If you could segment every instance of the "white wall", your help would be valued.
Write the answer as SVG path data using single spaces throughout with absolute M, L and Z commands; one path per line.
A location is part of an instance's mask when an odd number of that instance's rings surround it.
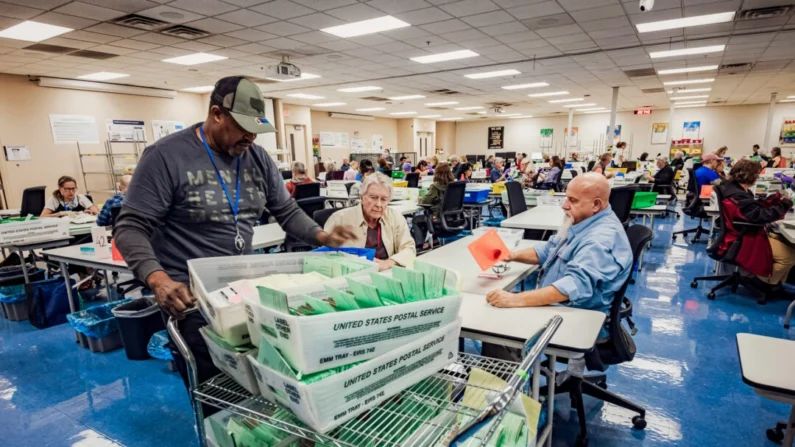
M 347 132 L 350 139 L 357 138 L 367 140 L 368 148 L 372 148 L 372 134 L 382 134 L 385 148 L 396 147 L 398 143 L 397 119 L 375 117 L 373 121 L 349 119 L 330 118 L 327 111 L 319 111 L 313 110 L 311 113 L 312 129 L 315 136 L 319 136 L 320 132 Z M 323 160 L 330 158 L 340 164 L 343 158 L 349 157 L 350 148 L 336 148 L 322 147 L 319 152 Z

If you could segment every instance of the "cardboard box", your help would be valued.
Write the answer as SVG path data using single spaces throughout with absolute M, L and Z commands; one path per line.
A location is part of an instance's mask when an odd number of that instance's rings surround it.
M 256 357 L 257 353 L 257 348 L 246 352 L 239 352 L 228 349 L 216 343 L 211 337 L 207 335 L 207 327 L 201 327 L 200 332 L 207 345 L 213 364 L 228 375 L 244 388 L 254 395 L 259 394 L 259 389 L 249 361 L 247 360 L 246 355 L 250 354 Z
M 311 384 L 306 384 L 279 373 L 261 364 L 254 357 L 249 356 L 263 397 L 272 398 L 275 402 L 288 408 L 302 421 L 317 432 L 325 433 L 366 411 L 377 406 L 387 399 L 428 377 L 456 360 L 461 322 L 458 318 L 455 322 L 425 335 L 387 353 L 340 373 Z

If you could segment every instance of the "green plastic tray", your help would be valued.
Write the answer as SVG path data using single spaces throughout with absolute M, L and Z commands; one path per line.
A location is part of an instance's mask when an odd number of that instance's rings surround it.
M 658 192 L 647 192 L 637 191 L 634 196 L 632 207 L 634 209 L 639 209 L 651 207 L 655 205 L 657 200 Z

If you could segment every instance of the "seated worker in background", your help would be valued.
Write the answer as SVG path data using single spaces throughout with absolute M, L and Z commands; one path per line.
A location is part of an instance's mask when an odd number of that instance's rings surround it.
M 672 186 L 674 181 L 675 174 L 668 162 L 667 157 L 662 156 L 658 156 L 656 160 L 656 165 L 658 169 L 654 176 L 653 176 L 647 172 L 643 174 L 647 181 L 654 183 L 652 190 L 653 192 L 664 193 L 668 194 L 672 192 L 670 188 L 661 188 L 664 186 Z
M 494 155 L 490 155 L 487 159 L 485 164 L 485 168 L 488 169 L 492 169 L 494 166 L 495 157 Z
M 118 188 L 119 193 L 115 195 L 110 199 L 105 202 L 100 212 L 96 221 L 97 226 L 109 226 L 113 225 L 112 208 L 121 207 L 127 190 L 132 177 L 130 174 L 119 177 Z
M 559 157 L 555 155 L 549 161 L 550 170 L 548 172 L 539 174 L 539 178 L 544 181 L 536 188 L 543 190 L 550 190 L 555 188 L 559 181 L 562 171 L 563 164 Z
M 578 162 L 579 162 L 578 154 L 575 152 L 570 154 L 570 159 L 569 161 L 573 163 Z
M 401 168 L 403 172 L 407 173 L 412 171 L 412 166 L 411 162 L 406 158 L 408 157 L 401 157 Z
M 473 170 L 472 165 L 468 163 L 462 163 L 459 168 L 460 174 L 457 180 L 460 181 L 470 182 Z
M 461 162 L 461 161 L 460 157 L 456 155 L 452 155 L 449 160 L 449 164 L 452 172 L 455 174 Z
M 324 179 L 323 186 L 327 186 L 327 181 L 333 179 L 334 174 L 337 170 L 336 164 L 334 161 L 330 160 L 326 162 L 325 162 L 324 166 L 325 170 L 325 175 Z
M 429 174 L 432 174 L 433 172 L 428 163 L 426 160 L 420 160 L 417 165 L 416 170 L 420 175 L 422 177 Z
M 759 156 L 758 152 L 760 148 L 761 147 L 757 144 L 754 144 L 753 147 L 753 152 L 751 156 L 752 157 L 757 157 Z
M 716 171 L 720 159 L 715 153 L 710 153 L 701 158 L 702 166 L 695 171 L 695 175 L 697 184 L 697 194 L 700 194 L 701 188 L 705 185 L 712 185 L 720 183 L 720 177 Z
M 771 158 L 767 162 L 767 167 L 774 168 L 787 168 L 787 160 L 782 155 L 780 147 L 773 147 L 771 150 Z
M 431 205 L 432 215 L 434 219 L 438 218 L 443 196 L 449 184 L 455 181 L 449 164 L 445 163 L 441 163 L 437 168 L 434 174 L 434 181 L 428 190 L 427 194 L 420 200 L 420 203 L 426 205 Z
M 611 167 L 613 156 L 611 153 L 608 152 L 601 155 L 599 161 L 593 166 L 592 172 L 598 173 L 603 175 L 607 179 L 611 178 L 615 176 L 615 172 L 608 172 L 607 168 Z
M 58 179 L 58 189 L 54 191 L 52 196 L 47 199 L 40 217 L 59 217 L 61 212 L 83 212 L 94 215 L 98 215 L 99 211 L 95 205 L 85 195 L 77 193 L 77 184 L 75 179 L 69 176 L 63 176 Z
M 376 171 L 371 160 L 365 159 L 359 163 L 359 174 L 357 174 L 357 183 L 352 184 L 348 194 L 349 199 L 346 206 L 355 206 L 359 204 L 360 193 L 363 181 L 368 176 L 375 173 Z
M 347 158 L 343 158 L 340 170 L 346 172 L 350 169 L 351 169 L 351 165 L 349 163 L 349 159 Z
M 382 157 L 377 160 L 378 168 L 377 167 L 377 172 L 382 173 L 386 172 L 385 171 L 390 169 L 387 160 Z
M 295 196 L 296 185 L 302 184 L 313 183 L 313 180 L 306 175 L 306 169 L 304 163 L 295 161 L 292 166 L 292 178 L 287 181 L 285 185 L 289 193 L 291 198 Z M 327 172 L 326 176 L 330 175 Z M 327 162 L 327 166 L 329 165 Z
M 682 151 L 678 151 L 674 154 L 674 158 L 671 162 L 671 165 L 674 170 L 682 170 L 684 167 L 685 162 L 684 158 L 684 154 Z
M 527 157 L 526 153 L 518 153 L 516 156 L 516 170 L 520 172 L 523 172 L 524 163 L 526 163 L 526 157 Z
M 726 223 L 726 233 L 723 241 L 718 250 L 718 254 L 725 254 L 730 244 L 738 238 L 739 230 L 734 228 L 733 221 L 742 221 L 755 224 L 765 225 L 782 219 L 793 204 L 790 199 L 782 196 L 779 192 L 766 198 L 757 200 L 751 188 L 756 183 L 763 166 L 759 162 L 748 160 L 740 160 L 730 171 L 728 180 L 719 186 L 723 199 L 723 206 L 729 217 Z M 745 235 L 734 261 L 743 269 L 757 276 L 759 280 L 770 285 L 780 285 L 787 277 L 795 262 L 795 247 L 787 243 L 785 238 L 773 232 L 768 232 L 764 226 Z
M 345 170 L 343 180 L 348 181 L 353 181 L 357 180 L 359 164 L 357 161 L 352 161 L 349 166 L 349 170 Z
M 648 161 L 647 159 L 649 155 L 647 152 L 643 152 L 639 158 L 639 161 L 644 162 Z
M 376 249 L 375 261 L 379 266 L 379 271 L 387 270 L 396 265 L 405 267 L 413 265 L 416 254 L 415 243 L 411 236 L 406 218 L 398 211 L 388 206 L 392 198 L 393 191 L 392 180 L 381 173 L 376 173 L 366 177 L 362 184 L 361 205 L 345 208 L 331 215 L 324 227 L 330 229 L 339 226 L 352 226 L 355 237 L 345 245 L 355 247 Z
M 562 206 L 565 216 L 563 226 L 543 246 L 512 253 L 509 261 L 541 266 L 537 290 L 515 293 L 500 289 L 492 291 L 486 297 L 488 304 L 497 307 L 535 307 L 558 303 L 578 308 L 595 310 L 608 314 L 616 293 L 628 278 L 633 264 L 633 254 L 624 228 L 609 205 L 610 185 L 604 177 L 596 173 L 586 173 L 573 178 L 566 191 L 566 200 Z M 609 334 L 604 326 L 598 338 L 606 338 Z M 485 343 L 483 356 L 488 356 Z
M 715 155 L 716 155 L 721 158 L 725 158 L 728 150 L 727 146 L 723 146 L 721 147 L 715 151 Z
M 716 163 L 715 167 L 715 171 L 718 175 L 720 179 L 721 182 L 727 179 L 725 171 L 726 167 L 726 162 L 724 158 L 719 158 Z
M 495 183 L 505 181 L 508 174 L 510 174 L 510 168 L 503 169 L 504 165 L 504 159 L 497 157 L 494 161 L 494 165 L 490 171 L 490 179 L 492 183 Z

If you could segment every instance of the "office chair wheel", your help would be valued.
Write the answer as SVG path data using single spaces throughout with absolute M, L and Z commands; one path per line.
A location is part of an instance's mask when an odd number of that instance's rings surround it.
M 575 440 L 575 446 L 578 447 L 588 447 L 589 443 L 589 440 L 587 436 L 583 436 L 580 434 L 578 434 Z
M 698 239 L 694 238 L 692 240 L 691 238 L 691 243 L 695 244 L 696 243 L 698 242 Z
M 635 280 L 636 279 L 632 278 L 629 280 L 629 284 L 635 284 Z
M 691 285 L 690 283 L 691 288 L 697 288 L 698 286 L 698 285 L 697 281 L 693 281 L 692 283 L 691 281 Z
M 672 238 L 673 241 L 676 241 L 677 240 L 677 236 L 675 235 L 673 235 Z
M 710 292 L 707 296 L 709 300 L 714 300 L 716 296 L 714 292 Z
M 639 415 L 632 417 L 632 422 L 635 429 L 641 430 L 645 429 L 647 425 L 645 418 Z
M 604 390 L 606 390 L 608 389 L 608 385 L 606 381 L 600 381 L 602 382 L 597 382 L 595 385 Z
M 775 443 L 779 443 L 783 441 L 784 436 L 784 432 L 780 429 L 778 428 L 774 428 L 776 429 L 767 429 L 766 431 L 766 435 L 769 440 Z

